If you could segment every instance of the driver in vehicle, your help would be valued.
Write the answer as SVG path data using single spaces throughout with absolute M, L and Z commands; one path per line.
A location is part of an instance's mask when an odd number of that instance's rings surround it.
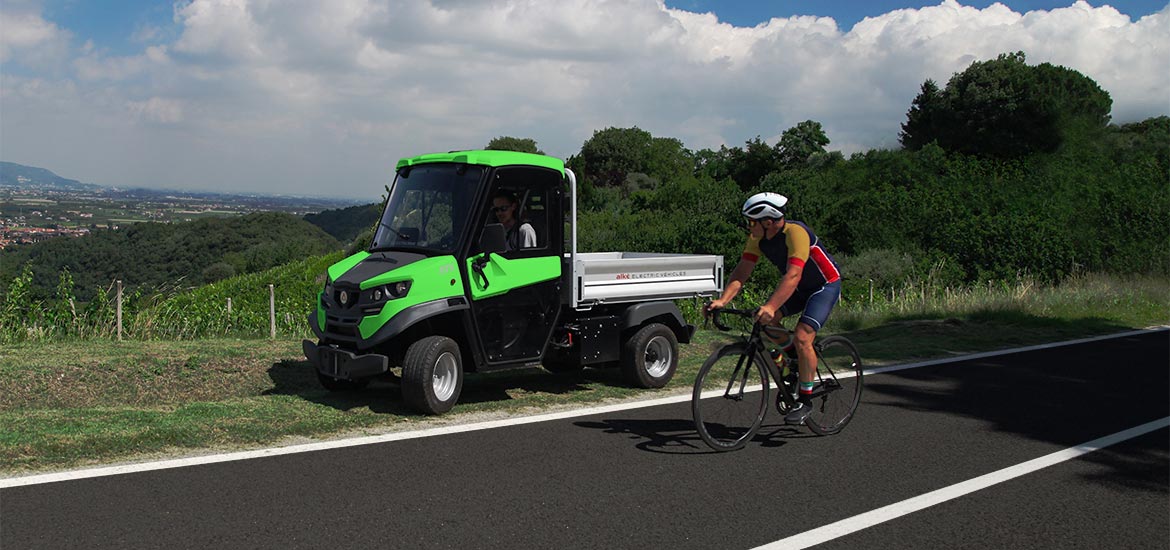
M 514 194 L 505 190 L 501 190 L 493 197 L 491 210 L 495 215 L 499 223 L 503 225 L 506 233 L 506 239 L 507 251 L 517 250 L 523 248 L 536 248 L 536 234 L 531 224 L 519 221 L 517 217 L 518 202 Z

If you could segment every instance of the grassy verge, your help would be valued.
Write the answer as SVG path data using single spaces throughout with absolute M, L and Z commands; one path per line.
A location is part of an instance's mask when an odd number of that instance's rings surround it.
M 696 371 L 710 351 L 733 336 L 702 329 L 692 344 L 683 346 L 678 374 L 667 388 L 650 392 L 624 386 L 618 371 L 588 369 L 579 376 L 557 376 L 536 368 L 467 377 L 460 402 L 451 414 L 438 418 L 419 417 L 403 407 L 396 384 L 378 381 L 361 393 L 333 394 L 321 389 L 296 340 L 92 341 L 17 344 L 0 349 L 0 471 L 9 474 L 194 453 L 205 449 L 230 450 L 348 434 L 410 429 L 617 400 L 645 398 L 688 392 Z M 1057 288 L 1037 288 L 1027 284 L 927 293 L 879 302 L 841 305 L 829 327 L 854 339 L 868 364 L 878 365 L 1110 333 L 1170 322 L 1170 281 L 1149 279 L 1123 280 L 1095 277 L 1079 279 Z

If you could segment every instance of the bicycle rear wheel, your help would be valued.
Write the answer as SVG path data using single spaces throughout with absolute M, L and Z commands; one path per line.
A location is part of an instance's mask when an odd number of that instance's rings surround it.
M 846 338 L 839 336 L 829 336 L 816 345 L 818 361 L 816 384 L 814 388 L 812 401 L 813 409 L 806 423 L 810 430 L 819 435 L 835 434 L 844 428 L 852 418 L 858 406 L 863 386 L 863 373 L 861 360 L 855 346 Z
M 757 354 L 747 354 L 747 344 L 738 343 L 725 346 L 713 353 L 704 364 L 696 377 L 692 398 L 692 411 L 697 430 L 704 442 L 717 451 L 729 451 L 741 448 L 758 430 L 767 410 L 768 402 L 768 380 L 765 368 Z

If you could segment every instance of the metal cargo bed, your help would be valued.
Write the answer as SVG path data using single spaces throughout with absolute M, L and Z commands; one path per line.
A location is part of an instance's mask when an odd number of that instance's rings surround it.
M 573 308 L 588 308 L 602 304 L 678 299 L 717 295 L 722 289 L 722 257 L 714 255 L 696 255 L 616 252 L 576 253 L 573 268 Z
M 577 248 L 577 200 L 575 174 L 566 167 L 565 172 L 570 186 L 571 204 L 571 251 L 565 255 L 572 261 L 571 285 L 572 291 L 571 306 L 576 309 L 589 309 L 597 305 L 717 296 L 723 290 L 723 257 L 718 255 L 618 252 L 602 252 L 580 253 Z

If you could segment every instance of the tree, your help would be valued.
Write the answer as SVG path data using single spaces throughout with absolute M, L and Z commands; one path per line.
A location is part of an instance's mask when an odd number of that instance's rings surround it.
M 569 166 L 589 179 L 592 184 L 598 187 L 626 187 L 631 174 L 643 174 L 652 181 L 651 185 L 689 175 L 695 163 L 692 153 L 684 147 L 680 140 L 673 138 L 655 138 L 649 132 L 636 128 L 617 128 L 611 127 L 597 132 L 583 144 L 580 154 L 569 159 Z M 648 181 L 639 177 L 638 181 L 645 185 Z
M 1036 152 L 1048 153 L 1057 150 L 1067 139 L 1104 130 L 1108 123 L 1112 99 L 1093 80 L 1074 70 L 1046 63 L 1036 66 L 1028 66 L 1023 51 L 1001 55 L 993 60 L 972 63 L 967 69 L 952 76 L 941 93 L 931 81 L 926 82 L 912 104 L 900 136 L 903 147 L 915 151 L 933 140 L 946 150 L 997 158 L 1020 158 Z
M 610 127 L 603 130 L 595 131 L 592 137 L 584 142 L 579 156 L 573 159 L 580 164 L 575 167 L 600 187 L 618 187 L 624 183 L 628 174 L 632 172 L 645 172 L 643 165 L 647 150 L 650 148 L 653 138 L 649 132 L 636 128 L 620 128 Z
M 485 149 L 488 150 L 496 150 L 520 152 L 544 155 L 544 152 L 539 149 L 535 140 L 531 138 L 519 138 L 507 136 L 500 136 L 490 140 Z
M 939 131 L 939 119 L 945 108 L 945 101 L 936 83 L 928 78 L 922 85 L 907 114 L 907 122 L 902 124 L 898 139 L 905 149 L 918 150 L 937 138 Z
M 806 165 L 813 155 L 825 152 L 825 147 L 830 141 L 819 122 L 806 120 L 789 129 L 784 131 L 778 144 L 777 160 L 786 168 L 797 168 Z

